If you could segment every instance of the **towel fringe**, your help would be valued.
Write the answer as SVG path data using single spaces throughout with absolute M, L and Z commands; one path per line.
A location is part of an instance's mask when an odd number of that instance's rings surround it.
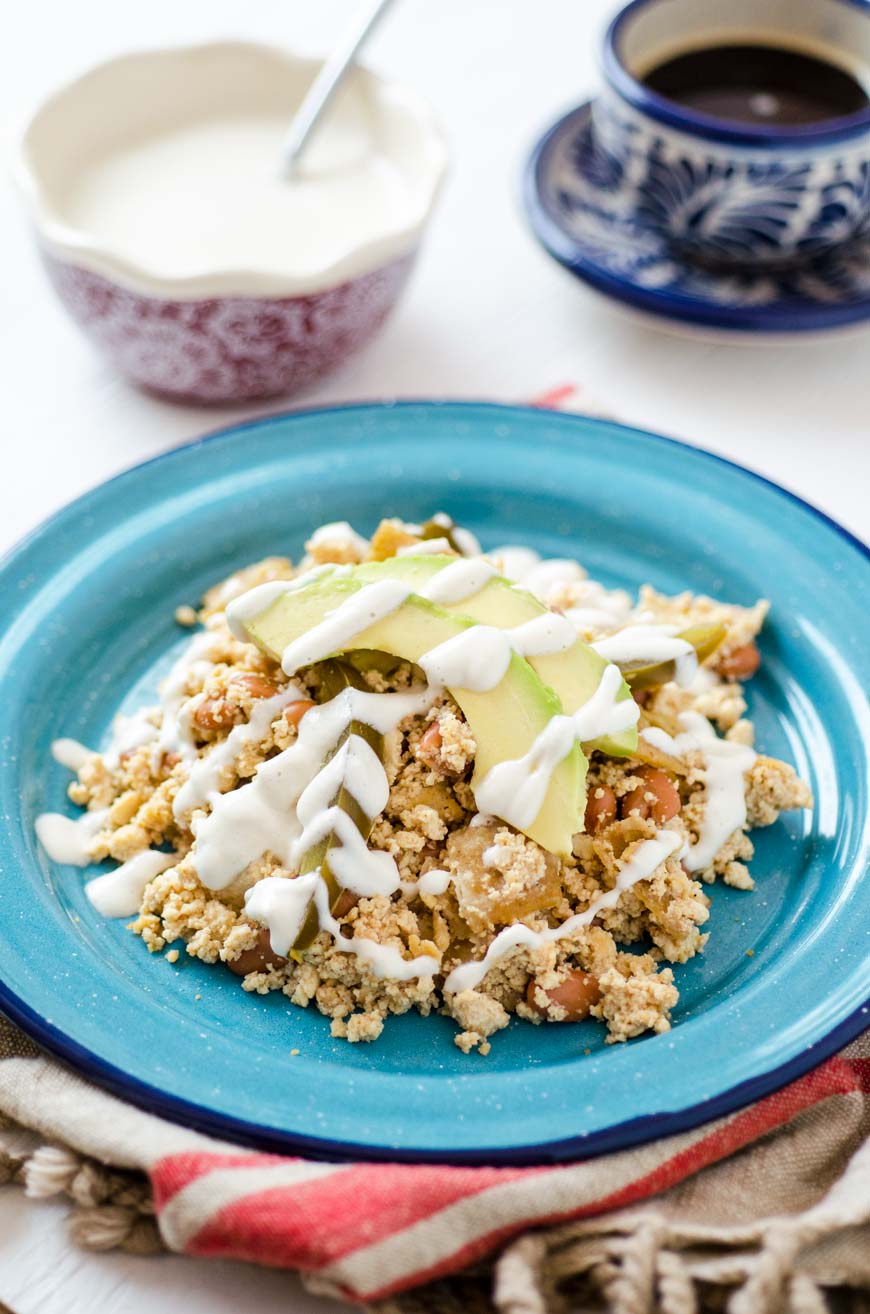
M 15 1182 L 22 1185 L 27 1196 L 34 1200 L 65 1196 L 72 1204 L 68 1220 L 69 1237 L 79 1248 L 96 1251 L 119 1249 L 138 1256 L 152 1255 L 166 1249 L 156 1225 L 150 1182 L 138 1174 L 112 1169 L 89 1157 L 80 1155 L 67 1147 L 54 1144 L 42 1144 L 27 1154 L 15 1155 L 0 1146 L 0 1184 Z

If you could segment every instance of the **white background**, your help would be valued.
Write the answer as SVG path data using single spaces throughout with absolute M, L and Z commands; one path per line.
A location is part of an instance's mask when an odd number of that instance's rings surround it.
M 529 237 L 517 205 L 518 177 L 525 152 L 549 120 L 596 88 L 596 43 L 611 0 L 401 0 L 373 41 L 366 59 L 384 72 L 406 79 L 431 100 L 450 138 L 452 173 L 411 287 L 383 334 L 341 371 L 297 401 L 304 405 L 389 396 L 458 396 L 519 400 L 565 381 L 579 382 L 595 403 L 631 422 L 714 449 L 771 476 L 823 507 L 865 538 L 870 536 L 870 330 L 853 330 L 812 341 L 719 343 L 656 329 L 604 303 L 549 261 Z M 34 256 L 25 219 L 11 185 L 0 179 L 0 383 L 1 387 L 0 550 L 69 498 L 122 468 L 251 412 L 191 408 L 165 404 L 133 391 L 93 354 L 55 303 Z M 175 1258 L 136 1261 L 116 1254 L 85 1257 L 66 1245 L 60 1207 L 26 1204 L 17 1190 L 0 1191 L 0 1297 L 19 1314 L 122 1314 L 184 1307 L 187 1314 L 330 1312 L 284 1274 Z M 0 109 L 12 143 L 16 121 L 47 89 L 91 63 L 121 49 L 229 35 L 255 37 L 312 51 L 324 51 L 351 7 L 346 0 L 149 0 L 144 5 L 107 0 L 30 0 L 17 6 L 0 48 Z

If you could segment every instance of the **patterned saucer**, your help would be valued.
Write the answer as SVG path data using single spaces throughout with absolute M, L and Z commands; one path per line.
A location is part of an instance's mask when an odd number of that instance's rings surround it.
M 841 247 L 797 267 L 771 271 L 712 270 L 681 259 L 652 218 L 638 216 L 619 161 L 605 150 L 592 133 L 590 102 L 564 115 L 538 142 L 529 158 L 524 181 L 524 203 L 534 233 L 549 253 L 584 282 L 622 302 L 654 314 L 689 323 L 760 333 L 790 333 L 822 330 L 870 319 L 870 227 Z M 686 201 L 685 189 L 703 187 L 703 179 L 685 177 L 683 196 L 658 197 L 660 207 Z

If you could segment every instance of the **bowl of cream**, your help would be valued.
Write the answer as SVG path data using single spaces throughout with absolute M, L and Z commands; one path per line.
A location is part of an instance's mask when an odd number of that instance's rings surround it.
M 443 141 L 426 108 L 411 93 L 358 66 L 349 73 L 291 178 L 281 176 L 281 146 L 290 121 L 320 66 L 318 61 L 259 44 L 234 41 L 125 54 L 87 72 L 49 97 L 30 118 L 20 141 L 18 170 L 50 281 L 73 318 L 126 376 L 145 388 L 180 399 L 219 403 L 290 394 L 339 364 L 378 330 L 405 283 L 438 193 L 447 158 Z

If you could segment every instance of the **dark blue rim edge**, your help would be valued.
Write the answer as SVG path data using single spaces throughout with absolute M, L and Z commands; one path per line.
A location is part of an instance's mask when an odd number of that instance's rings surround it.
M 635 14 L 659 0 L 632 0 L 615 17 L 607 28 L 603 42 L 603 66 L 608 83 L 619 96 L 638 111 L 670 127 L 695 137 L 740 146 L 753 146 L 785 149 L 816 145 L 820 146 L 848 142 L 866 133 L 870 124 L 870 107 L 823 123 L 779 129 L 763 126 L 737 125 L 728 120 L 683 108 L 676 102 L 653 91 L 633 76 L 622 61 L 618 45 L 622 31 Z M 865 0 L 838 0 L 860 11 L 870 18 L 870 9 Z
M 447 1153 L 365 1146 L 282 1131 L 206 1109 L 132 1077 L 64 1034 L 0 981 L 0 1011 L 48 1051 L 107 1090 L 147 1111 L 204 1134 L 274 1153 L 306 1154 L 316 1159 L 448 1163 L 468 1165 L 531 1165 L 590 1159 L 686 1131 L 736 1111 L 788 1084 L 828 1058 L 868 1028 L 867 1005 L 858 1008 L 825 1035 L 785 1063 L 688 1108 L 638 1117 L 588 1135 L 488 1152 L 470 1150 Z M 120 472 L 52 514 L 0 558 L 0 570 L 5 570 L 35 542 L 71 516 L 87 509 L 89 503 L 115 482 L 136 476 L 141 470 L 214 441 L 232 441 L 247 431 L 299 416 L 383 410 L 383 403 L 367 402 L 283 411 L 217 429 Z M 704 448 L 618 422 L 556 411 L 562 420 L 589 419 L 652 442 L 674 446 L 737 471 L 774 491 L 829 527 L 870 562 L 870 548 L 852 532 L 794 492 L 759 473 Z M 502 414 L 544 414 L 539 408 L 465 399 L 458 401 L 407 398 L 389 403 L 390 411 L 424 405 L 462 410 L 487 409 Z
M 563 114 L 535 143 L 523 169 L 521 184 L 522 201 L 532 233 L 551 257 L 576 277 L 607 296 L 656 316 L 681 322 L 743 333 L 810 333 L 859 323 L 870 318 L 870 296 L 834 307 L 811 303 L 775 302 L 766 307 L 732 306 L 704 301 L 677 293 L 647 289 L 605 271 L 582 255 L 581 249 L 552 216 L 543 199 L 539 173 L 551 144 L 569 122 L 589 114 L 592 101 L 587 101 Z

